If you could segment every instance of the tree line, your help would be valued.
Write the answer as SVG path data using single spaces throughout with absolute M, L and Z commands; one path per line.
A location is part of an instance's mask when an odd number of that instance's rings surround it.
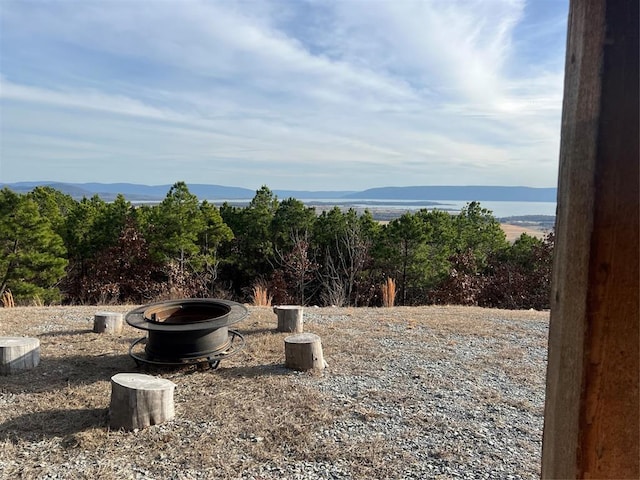
M 5 187 L 0 192 L 0 298 L 10 291 L 17 304 L 75 304 L 142 303 L 171 298 L 200 297 L 227 298 L 251 302 L 256 289 L 266 292 L 274 304 L 357 306 L 377 306 L 382 304 L 381 286 L 391 279 L 396 287 L 395 305 L 447 304 L 478 305 L 513 309 L 548 308 L 553 234 L 540 239 L 524 234 L 510 245 L 497 219 L 477 202 L 469 202 L 457 216 L 437 210 L 410 211 L 382 226 L 371 214 L 335 208 L 319 213 L 293 197 L 280 201 L 267 186 L 261 187 L 245 208 L 224 203 L 219 207 L 192 194 L 184 182 L 176 182 L 160 204 L 134 206 L 121 195 L 109 204 L 96 195 L 79 201 L 51 187 L 38 187 L 26 194 L 18 194 Z

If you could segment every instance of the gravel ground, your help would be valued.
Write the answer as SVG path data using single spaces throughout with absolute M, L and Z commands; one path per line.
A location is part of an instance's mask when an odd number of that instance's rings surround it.
M 0 309 L 0 336 L 35 336 L 41 340 L 42 363 L 35 369 L 0 379 L 0 478 L 67 478 L 196 479 L 200 478 L 269 479 L 426 479 L 437 478 L 498 479 L 539 478 L 547 347 L 548 312 L 493 310 L 467 307 L 325 308 L 305 308 L 305 330 L 321 335 L 327 368 L 322 372 L 295 372 L 284 369 L 283 334 L 274 332 L 276 318 L 270 309 L 250 307 L 250 316 L 240 324 L 248 346 L 238 355 L 223 361 L 217 370 L 184 369 L 149 373 L 171 379 L 176 385 L 176 419 L 135 432 L 109 431 L 107 415 L 112 374 L 138 370 L 126 353 L 127 347 L 141 333 L 128 326 L 120 337 L 91 333 L 93 314 L 100 310 L 128 312 L 133 306 L 112 307 L 63 307 Z

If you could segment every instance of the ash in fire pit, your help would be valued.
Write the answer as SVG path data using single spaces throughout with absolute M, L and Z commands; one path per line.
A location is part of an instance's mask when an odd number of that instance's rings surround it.
M 217 367 L 220 360 L 242 349 L 245 339 L 236 331 L 227 328 L 243 319 L 249 314 L 243 305 L 226 300 L 208 299 L 186 299 L 182 300 L 161 302 L 137 308 L 126 315 L 126 320 L 129 325 L 148 332 L 148 336 L 137 340 L 130 346 L 129 355 L 138 363 L 172 366 L 207 362 L 213 368 Z M 137 345 L 145 343 L 144 354 L 135 352 Z

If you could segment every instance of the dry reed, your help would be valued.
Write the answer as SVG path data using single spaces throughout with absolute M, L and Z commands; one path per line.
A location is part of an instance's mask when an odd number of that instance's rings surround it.
M 15 304 L 11 291 L 7 289 L 3 294 L 1 298 L 1 301 L 4 308 L 10 308 L 15 307 Z
M 261 282 L 257 282 L 252 289 L 252 302 L 253 306 L 264 306 L 268 307 L 271 306 L 272 299 L 272 295 L 269 295 L 267 286 Z
M 393 307 L 395 302 L 396 292 L 396 284 L 395 280 L 391 278 L 387 278 L 386 282 L 382 284 L 381 288 L 382 294 L 382 302 L 384 307 Z

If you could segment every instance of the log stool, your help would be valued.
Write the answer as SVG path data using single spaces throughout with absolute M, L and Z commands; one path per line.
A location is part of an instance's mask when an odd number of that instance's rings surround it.
M 114 429 L 134 430 L 165 422 L 174 418 L 175 414 L 173 396 L 176 384 L 168 380 L 144 374 L 132 373 L 120 373 L 111 377 L 111 398 L 109 411 L 110 427 Z
M 9 375 L 22 370 L 34 368 L 39 364 L 40 358 L 40 344 L 39 339 L 27 337 L 0 337 L 0 375 Z
M 114 312 L 97 312 L 94 317 L 93 332 L 97 333 L 120 334 L 123 328 L 123 314 Z
M 312 333 L 303 333 L 285 337 L 285 366 L 291 369 L 303 371 L 313 369 L 322 370 L 327 366 L 324 360 L 321 342 L 321 338 L 317 335 Z
M 303 307 L 291 305 L 275 306 L 273 310 L 277 315 L 278 322 L 277 325 L 277 331 L 284 332 L 299 333 L 303 333 Z

